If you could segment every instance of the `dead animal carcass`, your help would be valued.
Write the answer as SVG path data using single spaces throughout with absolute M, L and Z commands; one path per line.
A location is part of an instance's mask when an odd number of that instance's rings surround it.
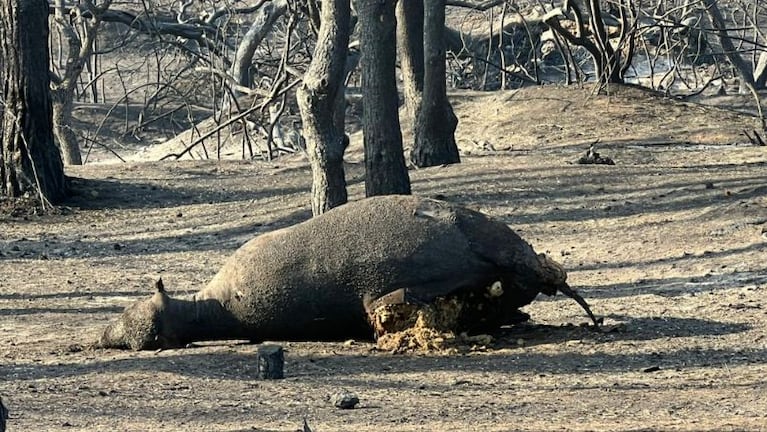
M 540 292 L 552 296 L 558 291 L 576 299 L 594 319 L 585 302 L 567 285 L 565 272 L 557 263 L 540 254 L 503 223 L 478 212 L 446 202 L 412 196 L 383 196 L 353 202 L 294 226 L 260 235 L 239 248 L 204 289 L 186 299 L 168 296 L 160 282 L 153 297 L 130 306 L 99 338 L 96 346 L 141 349 L 181 347 L 193 341 L 230 339 L 265 340 L 335 340 L 381 336 L 413 323 L 412 310 L 437 305 L 440 312 L 436 318 L 446 327 L 457 332 L 484 332 L 528 318 L 517 309 L 530 303 Z

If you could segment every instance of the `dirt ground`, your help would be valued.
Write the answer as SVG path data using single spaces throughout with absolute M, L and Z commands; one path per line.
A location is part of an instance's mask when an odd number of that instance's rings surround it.
M 272 162 L 206 161 L 103 163 L 69 169 L 76 192 L 61 215 L 2 215 L 0 235 L 0 395 L 10 410 L 9 431 L 182 431 L 296 431 L 306 419 L 313 431 L 520 430 L 684 430 L 688 431 L 767 430 L 767 185 L 767 148 L 750 145 L 741 131 L 755 127 L 754 119 L 734 111 L 663 99 L 635 89 L 619 89 L 606 96 L 590 96 L 589 89 L 548 88 L 499 93 L 461 93 L 453 96 L 461 123 L 457 132 L 464 159 L 460 165 L 410 171 L 415 193 L 462 203 L 503 219 L 541 252 L 548 252 L 567 267 L 570 279 L 610 330 L 600 334 L 580 325 L 589 321 L 576 303 L 561 296 L 540 299 L 524 309 L 533 316 L 531 323 L 501 330 L 491 345 L 466 354 L 395 354 L 377 351 L 371 342 L 286 343 L 286 380 L 257 381 L 254 345 L 220 342 L 187 349 L 149 352 L 86 349 L 107 323 L 130 303 L 149 294 L 153 281 L 161 275 L 168 289 L 181 294 L 201 288 L 231 252 L 250 237 L 309 218 L 309 168 L 299 156 Z M 363 168 L 358 135 L 349 153 L 347 170 L 352 200 L 363 197 Z M 598 151 L 614 159 L 616 166 L 580 165 L 571 163 L 598 139 Z M 356 410 L 338 410 L 331 400 L 342 389 L 355 393 L 361 401 Z

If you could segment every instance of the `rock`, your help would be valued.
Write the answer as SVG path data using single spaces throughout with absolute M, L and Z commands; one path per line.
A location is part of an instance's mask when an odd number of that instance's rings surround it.
M 345 391 L 343 391 L 335 396 L 333 399 L 334 406 L 340 409 L 354 409 L 359 402 L 359 398 L 355 394 Z
M 595 149 L 593 143 L 584 155 L 579 158 L 575 163 L 582 164 L 594 164 L 611 165 L 615 165 L 614 161 L 610 158 L 605 156 L 600 155 Z

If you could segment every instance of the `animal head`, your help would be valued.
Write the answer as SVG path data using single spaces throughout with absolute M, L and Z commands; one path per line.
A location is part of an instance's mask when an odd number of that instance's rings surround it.
M 118 348 L 140 350 L 174 347 L 180 345 L 164 323 L 170 320 L 162 319 L 168 314 L 171 300 L 165 291 L 163 283 L 161 279 L 155 283 L 155 291 L 151 298 L 139 301 L 126 308 L 118 320 L 108 326 L 95 344 L 97 348 Z
M 550 296 L 555 295 L 558 290 L 559 292 L 561 287 L 567 287 L 566 278 L 567 280 L 567 275 L 562 265 L 555 261 L 545 254 L 542 253 L 537 255 L 540 266 L 539 267 L 540 276 L 539 288 L 542 293 Z

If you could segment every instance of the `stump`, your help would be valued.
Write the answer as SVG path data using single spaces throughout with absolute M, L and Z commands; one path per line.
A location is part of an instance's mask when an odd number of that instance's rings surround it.
M 278 345 L 264 345 L 259 348 L 257 353 L 258 369 L 258 377 L 261 379 L 284 379 L 284 374 L 283 370 L 284 362 L 284 352 L 282 347 Z
M 8 418 L 8 411 L 5 407 L 2 402 L 2 398 L 0 398 L 0 432 L 5 432 L 6 428 L 6 421 Z

